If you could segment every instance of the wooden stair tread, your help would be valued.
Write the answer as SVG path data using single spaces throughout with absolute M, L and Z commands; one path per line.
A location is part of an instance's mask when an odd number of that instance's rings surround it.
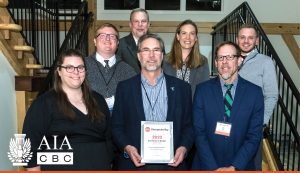
M 34 48 L 30 46 L 13 46 L 13 49 L 19 51 L 24 51 L 33 52 L 34 50 Z
M 17 24 L 0 24 L 0 29 L 3 30 L 20 31 L 22 31 L 22 26 Z
M 43 65 L 37 64 L 26 64 L 26 68 L 29 69 L 39 69 L 43 68 Z

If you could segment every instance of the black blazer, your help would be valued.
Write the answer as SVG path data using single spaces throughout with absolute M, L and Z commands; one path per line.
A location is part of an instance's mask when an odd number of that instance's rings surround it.
M 113 139 L 117 146 L 122 152 L 118 159 L 118 168 L 121 170 L 147 170 L 147 165 L 140 168 L 136 168 L 130 158 L 125 158 L 123 155 L 123 151 L 126 145 L 131 145 L 137 148 L 138 152 L 140 152 L 141 133 L 141 121 L 145 121 L 142 97 L 141 79 L 141 75 L 139 74 L 127 80 L 120 82 L 117 87 L 114 107 L 112 117 L 112 129 Z M 192 107 L 191 88 L 189 84 L 181 80 L 171 76 L 165 75 L 168 100 L 168 108 L 166 121 L 173 121 L 174 149 L 174 155 L 177 148 L 181 146 L 185 146 L 189 152 L 189 150 L 193 143 L 192 114 Z M 186 169 L 185 164 L 183 163 L 176 168 L 171 167 L 166 164 L 161 164 L 161 167 L 156 168 L 160 170 Z
M 138 74 L 140 71 L 140 64 L 138 60 L 137 53 L 138 49 L 132 34 L 131 32 L 130 34 L 120 39 L 119 46 L 118 45 L 117 55 L 119 55 L 122 59 L 124 61 L 132 67 L 133 67 Z

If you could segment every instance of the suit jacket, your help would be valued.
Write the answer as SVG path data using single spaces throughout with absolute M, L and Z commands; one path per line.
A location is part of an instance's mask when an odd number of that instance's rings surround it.
M 140 154 L 141 130 L 141 121 L 145 121 L 145 118 L 143 106 L 141 82 L 141 73 L 127 80 L 123 81 L 118 84 L 116 94 L 112 117 L 112 132 L 114 141 L 122 153 L 120 155 L 118 159 L 118 170 L 147 170 L 151 165 L 147 164 L 141 168 L 136 168 L 130 158 L 124 158 L 123 153 L 125 146 L 130 145 L 135 146 Z M 190 85 L 177 78 L 171 76 L 165 75 L 166 84 L 168 99 L 168 108 L 166 121 L 172 121 L 173 125 L 174 155 L 177 148 L 181 146 L 185 146 L 188 152 L 193 143 L 193 131 L 191 118 L 192 108 L 191 89 Z M 156 164 L 156 170 L 186 169 L 185 163 L 183 163 L 176 168 L 171 167 L 166 164 Z
M 117 55 L 119 55 L 123 60 L 124 61 L 132 67 L 133 67 L 138 74 L 140 71 L 140 64 L 138 60 L 137 53 L 138 49 L 132 34 L 131 32 L 130 34 L 120 39 L 119 46 L 118 45 Z
M 199 84 L 196 89 L 193 106 L 193 123 L 196 137 L 195 138 L 195 142 L 197 151 L 192 168 L 194 170 L 214 170 L 220 167 L 234 166 L 238 170 L 255 170 L 254 163 L 254 156 L 259 146 L 262 136 L 262 130 L 264 110 L 264 101 L 261 88 L 239 77 L 236 89 L 230 117 L 227 122 L 231 123 L 231 131 L 229 137 L 215 134 L 216 123 L 224 121 L 224 115 L 225 117 L 223 96 L 219 76 L 206 82 Z

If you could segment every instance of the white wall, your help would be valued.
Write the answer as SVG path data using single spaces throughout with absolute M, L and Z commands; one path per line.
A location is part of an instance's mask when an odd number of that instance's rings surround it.
M 247 2 L 254 13 L 259 22 L 264 23 L 299 23 L 300 26 L 300 0 L 290 0 L 286 1 L 282 0 L 248 0 Z M 220 12 L 195 12 L 173 11 L 148 11 L 150 15 L 150 21 L 182 21 L 186 19 L 191 19 L 196 22 L 218 22 L 226 16 L 242 3 L 245 1 L 243 0 L 223 0 L 223 10 Z M 268 35 L 270 40 L 277 52 L 283 63 L 298 89 L 299 91 L 300 85 L 300 78 L 299 80 L 300 72 L 298 68 L 294 59 L 280 36 L 276 35 Z M 97 20 L 129 20 L 130 10 L 114 11 L 111 10 L 107 11 L 103 11 L 104 1 L 97 1 Z M 209 58 L 209 63 L 211 63 L 211 36 L 208 34 L 200 34 L 200 49 L 202 54 Z M 173 33 L 158 33 L 164 40 L 166 47 L 166 51 L 167 53 L 170 49 L 174 35 Z M 300 36 L 295 36 L 297 42 L 300 47 Z M 121 37 L 129 33 L 120 33 Z
M 8 158 L 7 153 L 9 150 L 9 146 L 10 138 L 14 138 L 14 134 L 17 133 L 17 117 L 16 106 L 15 83 L 15 73 L 13 69 L 0 50 L 0 89 L 1 87 L 0 94 L 0 170 L 14 170 L 17 168 L 12 166 L 12 164 Z
M 278 35 L 270 35 L 268 36 L 273 45 L 273 46 L 281 60 L 285 67 L 289 67 L 285 70 L 287 70 L 290 76 L 293 80 L 295 84 L 298 89 L 299 92 L 300 88 L 300 72 L 298 67 L 291 53 L 286 45 L 282 39 L 282 37 Z M 298 41 L 298 46 L 300 45 Z M 299 37 L 298 40 L 299 41 L 300 41 Z M 277 44 L 274 44 L 275 43 Z

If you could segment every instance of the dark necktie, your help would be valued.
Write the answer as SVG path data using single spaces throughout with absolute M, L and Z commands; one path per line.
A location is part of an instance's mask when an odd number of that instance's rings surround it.
M 104 60 L 105 64 L 105 72 L 108 73 L 110 67 L 109 66 L 109 60 Z
M 231 89 L 233 85 L 234 84 L 227 84 L 223 85 L 227 88 L 224 98 L 225 112 L 225 113 L 228 118 L 229 118 L 231 113 L 232 103 L 233 105 L 233 99 L 231 93 Z

